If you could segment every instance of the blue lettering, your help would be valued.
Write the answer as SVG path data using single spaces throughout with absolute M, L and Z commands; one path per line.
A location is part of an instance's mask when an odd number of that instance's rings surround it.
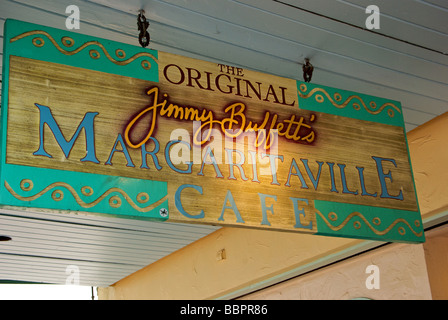
M 141 145 L 141 150 L 142 164 L 140 168 L 149 169 L 147 165 L 146 156 L 149 154 L 152 158 L 155 166 L 157 170 L 161 170 L 162 168 L 159 164 L 158 159 L 156 155 L 160 149 L 160 145 L 157 139 L 150 137 L 149 139 L 153 141 L 155 145 L 153 151 L 149 152 L 146 149 L 146 143 Z
M 291 175 L 295 175 L 298 176 L 301 182 L 301 188 L 306 189 L 308 189 L 308 187 L 300 171 L 294 158 L 292 158 L 291 166 L 290 167 L 288 177 L 285 186 L 290 186 L 290 183 Z M 292 171 L 293 167 L 295 169 L 296 173 L 293 173 Z
M 267 210 L 270 210 L 272 214 L 274 214 L 273 203 L 271 206 L 267 207 L 266 204 L 266 198 L 268 197 L 273 198 L 276 202 L 277 200 L 277 196 L 270 195 L 258 193 L 259 196 L 261 201 L 262 213 L 262 220 L 261 225 L 266 225 L 271 226 L 267 218 Z
M 301 223 L 300 219 L 300 215 L 306 216 L 305 213 L 303 206 L 301 210 L 300 211 L 298 205 L 298 201 L 305 202 L 307 206 L 308 204 L 309 206 L 308 199 L 296 198 L 290 197 L 293 203 L 294 212 L 296 221 L 296 223 L 294 227 L 295 228 L 312 229 L 312 221 L 307 225 L 306 226 Z
M 331 187 L 330 191 L 332 192 L 336 192 L 337 194 L 338 190 L 337 190 L 335 185 L 334 168 L 334 164 L 336 163 L 327 162 L 327 164 L 329 168 L 331 180 Z
M 106 161 L 105 165 L 112 165 L 112 163 L 111 161 L 113 156 L 115 152 L 122 152 L 125 156 L 127 162 L 126 166 L 131 167 L 135 167 L 128 152 L 127 148 L 125 144 L 121 135 L 122 134 L 118 134 L 118 136 L 116 140 L 112 150 L 107 161 Z M 121 146 L 122 146 L 122 150 L 117 149 L 118 142 L 120 142 Z
M 268 156 L 270 160 L 270 167 L 272 176 L 272 180 L 271 184 L 276 185 L 280 185 L 277 179 L 277 173 L 276 175 L 277 170 L 275 160 L 276 158 L 280 159 L 283 163 L 283 158 L 285 158 L 281 155 L 270 154 L 262 153 L 262 158 Z
M 390 170 L 386 175 L 384 172 L 383 166 L 382 162 L 385 161 L 392 162 L 395 167 L 397 167 L 396 163 L 394 159 L 390 159 L 372 156 L 376 163 L 379 178 L 382 191 L 381 195 L 379 196 L 382 198 L 388 198 L 400 200 L 403 200 L 403 194 L 401 189 L 399 193 L 397 196 L 393 196 L 388 193 L 387 187 L 385 179 L 388 178 L 392 183 L 393 181 L 392 176 Z
M 339 168 L 340 168 L 341 178 L 342 185 L 343 189 L 342 193 L 357 195 L 358 193 L 358 191 L 350 191 L 347 186 L 345 171 L 346 164 L 338 164 Z
M 313 185 L 315 190 L 317 190 L 317 187 L 319 183 L 323 162 L 317 161 L 316 162 L 318 163 L 319 167 L 317 175 L 317 178 L 314 178 L 314 176 L 311 171 L 308 165 L 308 160 L 306 159 L 301 159 L 304 165 L 308 175 Z
M 217 174 L 216 178 L 223 178 L 223 176 L 221 173 L 217 164 L 217 162 L 211 149 L 210 146 L 208 146 L 205 153 L 203 158 L 202 161 L 201 169 L 198 175 L 204 175 L 203 173 L 204 165 L 207 164 L 211 164 L 214 166 L 216 174 Z M 209 156 L 211 160 L 211 162 L 207 162 L 206 160 L 207 156 Z
M 261 182 L 258 180 L 257 165 L 256 152 L 254 151 L 250 151 L 249 149 L 248 153 L 249 152 L 251 156 L 252 164 L 253 177 L 252 181 L 255 182 L 259 182 L 257 183 Z
M 372 194 L 368 193 L 366 190 L 364 178 L 364 173 L 363 175 L 364 168 L 362 167 L 356 167 L 359 173 L 360 182 L 362 191 L 361 195 L 363 196 L 367 195 L 368 196 L 376 197 L 377 195 L 376 191 L 374 194 Z
M 229 179 L 233 179 L 236 180 L 235 176 L 234 175 L 234 166 L 236 166 L 239 168 L 240 172 L 241 179 L 245 181 L 248 180 L 245 175 L 242 166 L 243 165 L 245 161 L 245 157 L 243 153 L 239 150 L 233 150 L 225 148 L 226 151 L 228 156 L 229 170 Z M 237 163 L 233 163 L 232 151 L 238 153 L 240 157 L 240 161 Z
M 198 214 L 196 215 L 192 215 L 186 212 L 183 207 L 181 200 L 181 192 L 186 188 L 191 188 L 197 191 L 202 195 L 203 193 L 202 187 L 195 185 L 186 184 L 182 185 L 176 190 L 175 195 L 175 205 L 179 212 L 185 216 L 189 218 L 196 219 L 204 218 L 205 214 L 203 210 Z
M 223 215 L 224 215 L 226 209 L 230 209 L 234 212 L 237 219 L 236 223 L 245 223 L 241 216 L 241 215 L 237 207 L 232 194 L 229 189 L 227 192 L 224 202 L 222 210 L 221 215 L 218 219 L 220 221 L 224 221 Z M 230 206 L 227 206 L 227 202 L 230 202 Z
M 184 173 L 188 174 L 192 172 L 192 168 L 193 164 L 191 161 L 187 162 L 188 168 L 184 170 L 179 169 L 174 166 L 172 162 L 169 154 L 170 148 L 173 144 L 178 143 L 182 143 L 187 145 L 190 150 L 191 150 L 191 146 L 187 142 L 179 140 L 172 140 L 167 143 L 167 144 L 165 148 L 165 158 L 167 163 L 170 168 L 176 172 L 180 173 Z
M 95 148 L 94 125 L 94 117 L 100 113 L 96 112 L 87 112 L 72 137 L 69 141 L 66 140 L 54 118 L 49 107 L 35 103 L 35 106 L 40 110 L 39 137 L 39 149 L 32 154 L 51 158 L 53 157 L 44 150 L 44 126 L 47 124 L 64 154 L 67 159 L 74 145 L 74 144 L 83 128 L 85 132 L 86 148 L 86 156 L 80 160 L 82 161 L 98 163 L 99 162 L 96 156 Z

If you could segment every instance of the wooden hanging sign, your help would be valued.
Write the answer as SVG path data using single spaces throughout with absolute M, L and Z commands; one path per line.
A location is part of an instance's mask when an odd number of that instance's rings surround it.
M 261 73 L 238 67 L 203 61 L 19 21 L 7 20 L 5 24 L 3 73 L 0 201 L 2 205 L 45 210 L 76 211 L 142 219 L 278 230 L 322 235 L 405 242 L 424 242 L 424 233 L 416 196 L 400 102 Z

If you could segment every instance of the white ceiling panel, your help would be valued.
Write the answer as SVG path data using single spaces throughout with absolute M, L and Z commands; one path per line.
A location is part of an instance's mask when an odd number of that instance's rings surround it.
M 13 240 L 0 243 L 0 280 L 8 280 L 65 284 L 70 274 L 66 269 L 70 266 L 79 267 L 80 285 L 103 286 L 108 286 L 130 274 L 214 231 L 217 227 L 152 222 L 78 214 L 43 213 L 28 211 L 20 211 L 1 209 L 0 214 L 0 235 L 8 235 Z

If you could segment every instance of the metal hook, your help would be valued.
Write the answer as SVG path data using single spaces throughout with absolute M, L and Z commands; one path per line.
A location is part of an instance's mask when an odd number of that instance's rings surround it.
M 310 82 L 311 80 L 314 68 L 312 64 L 309 62 L 309 58 L 305 58 L 305 62 L 302 67 L 303 73 L 303 78 L 305 82 Z
M 137 23 L 139 34 L 139 41 L 140 45 L 144 48 L 148 46 L 150 42 L 150 36 L 147 30 L 148 26 L 149 28 L 149 23 L 148 23 L 144 14 L 146 12 L 142 9 L 138 10 L 139 14 L 137 18 Z

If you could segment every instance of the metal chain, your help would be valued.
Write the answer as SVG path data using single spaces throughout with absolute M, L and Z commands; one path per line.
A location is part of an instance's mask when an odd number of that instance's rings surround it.
M 145 12 L 141 9 L 137 19 L 137 24 L 139 32 L 139 41 L 140 45 L 144 48 L 148 46 L 150 42 L 150 36 L 147 30 L 148 26 L 149 28 L 149 24 L 146 19 L 146 18 L 143 13 Z

